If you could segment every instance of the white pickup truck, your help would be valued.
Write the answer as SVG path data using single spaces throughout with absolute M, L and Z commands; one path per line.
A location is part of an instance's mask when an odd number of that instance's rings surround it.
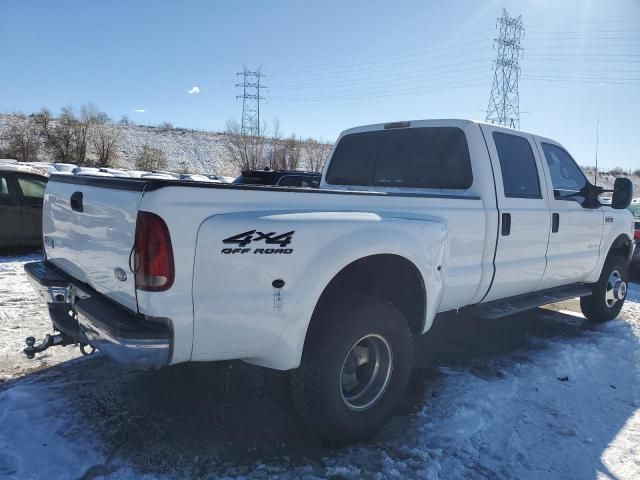
M 371 125 L 342 132 L 324 169 L 320 190 L 164 180 L 53 175 L 45 193 L 43 224 L 45 260 L 24 266 L 33 284 L 47 302 L 56 333 L 37 346 L 32 336 L 25 351 L 30 357 L 49 346 L 74 342 L 95 348 L 119 362 L 143 368 L 159 368 L 184 362 L 238 359 L 273 369 L 290 370 L 293 401 L 301 416 L 321 437 L 345 443 L 371 436 L 393 412 L 406 388 L 412 363 L 412 337 L 428 332 L 437 314 L 463 308 L 481 316 L 498 317 L 567 298 L 579 297 L 586 318 L 599 323 L 617 317 L 625 299 L 628 265 L 632 251 L 633 219 L 627 209 L 632 193 L 629 179 L 617 179 L 610 207 L 599 204 L 601 189 L 591 185 L 567 151 L 558 142 L 527 133 L 465 120 L 428 120 Z

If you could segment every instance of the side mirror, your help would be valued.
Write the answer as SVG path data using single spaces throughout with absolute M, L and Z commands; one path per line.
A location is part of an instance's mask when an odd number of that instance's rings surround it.
M 633 185 L 631 181 L 627 178 L 616 178 L 614 185 L 611 207 L 615 209 L 626 209 L 630 204 L 632 200 L 633 194 Z

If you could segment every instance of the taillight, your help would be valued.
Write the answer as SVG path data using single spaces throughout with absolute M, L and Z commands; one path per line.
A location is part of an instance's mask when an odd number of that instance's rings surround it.
M 163 219 L 154 213 L 139 211 L 137 216 L 134 252 L 134 262 L 135 284 L 137 289 L 148 291 L 161 291 L 169 289 L 174 282 L 175 273 L 171 241 L 167 226 Z
M 640 230 L 635 230 L 634 233 L 634 239 L 639 240 L 640 240 Z

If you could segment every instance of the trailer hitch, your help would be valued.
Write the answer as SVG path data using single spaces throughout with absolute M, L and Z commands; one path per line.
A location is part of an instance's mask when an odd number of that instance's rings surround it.
M 77 343 L 76 341 L 70 337 L 61 333 L 57 334 L 47 334 L 41 344 L 35 345 L 36 339 L 32 336 L 26 338 L 25 342 L 27 347 L 23 349 L 24 354 L 26 355 L 28 359 L 33 359 L 36 353 L 39 353 L 53 346 L 64 346 Z

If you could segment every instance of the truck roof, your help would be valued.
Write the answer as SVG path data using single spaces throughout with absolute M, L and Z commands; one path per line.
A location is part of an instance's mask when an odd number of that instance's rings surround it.
M 523 133 L 523 131 L 482 121 L 467 119 L 460 119 L 452 118 L 448 119 L 445 118 L 441 119 L 419 119 L 371 124 L 351 128 L 343 131 L 341 135 L 369 131 L 388 129 L 444 126 L 464 128 L 472 124 L 482 125 L 482 124 L 506 130 L 511 130 Z

